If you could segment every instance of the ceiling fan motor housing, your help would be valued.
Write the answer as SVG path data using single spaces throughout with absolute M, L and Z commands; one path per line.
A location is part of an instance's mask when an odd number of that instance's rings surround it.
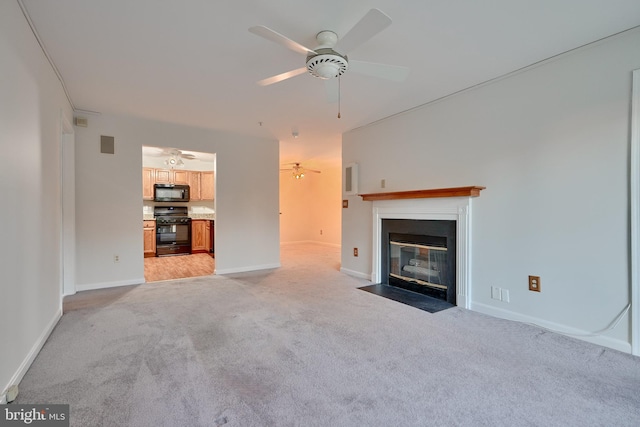
M 320 48 L 315 50 L 316 54 L 311 54 L 307 56 L 306 63 L 307 68 L 310 74 L 321 79 L 328 79 L 338 77 L 345 73 L 348 67 L 348 60 L 346 56 L 341 55 L 330 48 Z

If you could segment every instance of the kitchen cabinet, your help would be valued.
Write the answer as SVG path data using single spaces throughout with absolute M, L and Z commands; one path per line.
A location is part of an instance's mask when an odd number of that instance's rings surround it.
M 182 184 L 189 184 L 189 171 L 183 170 L 175 170 L 155 169 L 155 183 Z
M 153 183 L 172 183 L 172 175 L 170 170 L 166 170 L 156 169 L 155 172 L 155 182 Z
M 201 200 L 209 200 L 213 201 L 215 196 L 214 191 L 215 191 L 214 178 L 214 173 L 212 172 L 204 171 L 200 173 L 200 194 Z
M 143 220 L 144 252 L 144 257 L 151 257 L 156 255 L 156 220 Z
M 175 170 L 171 171 L 173 174 L 173 182 L 171 183 L 178 184 L 184 184 L 188 185 L 189 183 L 189 179 L 190 171 L 182 170 Z
M 142 172 L 143 192 L 143 200 L 153 200 L 154 194 L 155 173 L 155 169 L 151 168 L 143 168 Z
M 202 253 L 200 252 L 209 253 L 210 241 L 209 235 L 210 231 L 210 220 L 198 219 L 194 219 L 191 221 L 192 233 L 192 253 Z
M 189 177 L 190 195 L 190 199 L 196 201 L 201 199 L 201 172 L 195 171 L 189 171 Z
M 188 184 L 190 187 L 190 200 L 194 201 L 207 200 L 213 201 L 214 195 L 213 172 L 209 172 L 189 171 Z
M 214 173 L 210 171 L 172 170 L 151 168 L 143 167 L 142 173 L 143 191 L 143 200 L 153 200 L 154 194 L 154 184 L 185 184 L 190 186 L 190 199 L 193 201 L 205 200 L 210 201 L 214 201 Z

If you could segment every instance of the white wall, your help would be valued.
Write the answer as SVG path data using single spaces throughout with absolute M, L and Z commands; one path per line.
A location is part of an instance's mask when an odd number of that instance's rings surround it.
M 534 322 L 565 331 L 596 331 L 606 327 L 630 303 L 629 262 L 629 152 L 631 71 L 640 67 L 640 31 L 636 30 L 565 55 L 531 69 L 343 135 L 343 163 L 357 162 L 360 166 L 360 193 L 478 185 L 487 187 L 474 202 L 472 226 L 472 308 L 492 314 Z M 351 196 L 349 209 L 343 210 L 343 268 L 368 276 L 371 272 L 371 203 Z M 615 329 L 591 340 L 629 352 L 630 327 L 628 314 Z M 510 303 L 491 300 L 491 285 L 510 290 Z M 528 291 L 528 275 L 541 275 L 541 294 Z M 352 257 L 352 247 L 360 247 L 360 258 Z M 380 179 L 386 179 L 386 189 L 380 189 Z
M 280 173 L 280 201 L 281 223 L 280 238 L 282 243 L 309 242 L 316 242 L 336 246 L 340 246 L 341 234 L 341 167 L 321 167 L 321 174 L 307 173 L 303 179 L 297 180 L 292 177 L 290 173 Z
M 0 218 L 4 228 L 0 253 L 0 270 L 3 276 L 0 285 L 0 396 L 9 385 L 19 381 L 61 315 L 61 215 L 60 166 L 61 114 L 71 120 L 72 113 L 59 81 L 45 58 L 16 1 L 2 1 L 0 5 L 0 121 L 0 150 L 3 164 L 0 173 L 2 200 Z
M 179 148 L 184 150 L 217 153 L 216 188 L 216 273 L 225 273 L 274 267 L 279 266 L 278 182 L 278 142 L 274 141 L 129 117 L 100 115 L 89 117 L 88 128 L 76 128 L 76 199 L 77 207 L 76 220 L 78 264 L 77 279 L 78 289 L 84 289 L 140 283 L 144 281 L 142 222 L 142 145 Z M 100 154 L 100 135 L 115 137 L 115 154 Z M 116 264 L 112 261 L 115 254 L 119 254 L 120 262 Z

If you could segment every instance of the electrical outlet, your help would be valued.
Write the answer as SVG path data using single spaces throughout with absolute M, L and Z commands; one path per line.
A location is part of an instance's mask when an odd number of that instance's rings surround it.
M 501 298 L 501 291 L 499 287 L 492 286 L 491 289 L 491 298 L 493 299 L 500 300 Z
M 320 229 L 320 235 L 323 235 L 323 231 L 324 230 Z
M 353 251 L 353 255 L 354 257 L 358 257 L 358 248 L 354 248 Z
M 382 189 L 386 188 L 386 180 L 384 179 L 381 180 L 381 185 L 380 185 Z
M 500 298 L 503 302 L 510 302 L 509 294 L 509 290 L 505 289 L 501 289 L 501 293 Z
M 119 255 L 115 254 L 117 255 L 114 255 L 113 260 L 114 263 L 119 263 L 120 260 Z
M 540 277 L 538 276 L 530 276 L 532 275 L 528 276 L 529 280 L 529 290 L 531 291 L 540 292 Z

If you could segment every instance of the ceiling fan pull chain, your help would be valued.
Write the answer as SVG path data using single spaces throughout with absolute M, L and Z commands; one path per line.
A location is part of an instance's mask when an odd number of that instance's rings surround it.
M 340 105 L 341 97 L 340 99 L 341 89 L 341 79 L 339 74 L 338 79 L 338 113 L 337 118 L 339 119 L 341 118 L 340 109 Z

